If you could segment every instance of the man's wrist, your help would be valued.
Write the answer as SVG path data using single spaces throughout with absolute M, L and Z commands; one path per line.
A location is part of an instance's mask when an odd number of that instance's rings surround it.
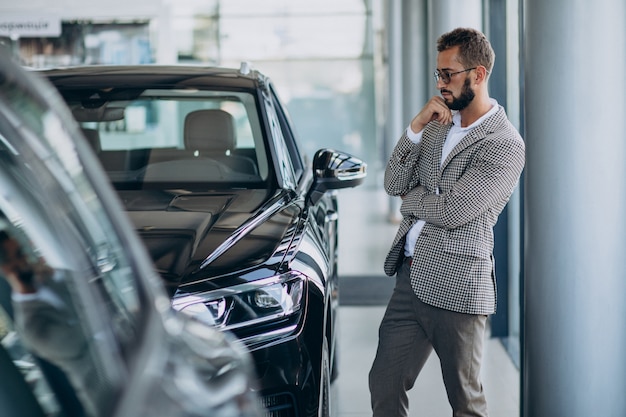
M 413 143 L 415 144 L 419 144 L 421 142 L 423 131 L 415 132 L 411 126 L 410 124 L 406 130 L 406 135 L 409 140 Z
M 421 133 L 424 129 L 426 126 L 426 124 L 422 123 L 421 122 L 417 120 L 417 116 L 416 118 L 412 119 L 410 124 L 409 126 L 412 131 L 416 134 Z

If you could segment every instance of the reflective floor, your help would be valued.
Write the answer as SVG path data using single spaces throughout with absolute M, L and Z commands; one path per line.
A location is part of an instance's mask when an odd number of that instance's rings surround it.
M 376 349 L 378 326 L 384 312 L 384 302 L 379 299 L 390 294 L 393 279 L 385 278 L 382 268 L 384 257 L 396 231 L 396 225 L 388 221 L 387 197 L 382 190 L 364 187 L 339 191 L 340 215 L 340 291 L 347 296 L 341 298 L 339 340 L 339 365 L 340 375 L 333 388 L 333 417 L 363 417 L 371 415 L 367 377 Z M 519 373 L 498 339 L 487 339 L 482 372 L 490 417 L 515 417 L 519 415 Z M 449 417 L 451 413 L 440 372 L 438 359 L 434 353 L 430 358 L 410 394 L 410 416 Z M 364 288 L 356 288 L 362 280 Z

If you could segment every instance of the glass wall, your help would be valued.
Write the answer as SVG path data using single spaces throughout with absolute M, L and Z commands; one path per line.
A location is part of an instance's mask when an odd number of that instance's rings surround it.
M 59 37 L 9 39 L 24 65 L 36 68 L 88 64 L 135 64 L 158 63 L 162 56 L 173 57 L 168 62 L 239 67 L 243 60 L 272 78 L 295 124 L 303 150 L 310 159 L 320 147 L 331 147 L 351 153 L 367 162 L 371 172 L 378 166 L 380 157 L 375 110 L 374 38 L 372 0 L 321 0 L 314 2 L 299 0 L 179 0 L 160 2 L 150 18 L 129 16 L 107 19 L 62 21 L 62 29 Z
M 219 3 L 219 57 L 222 65 L 237 66 L 243 61 L 251 61 L 252 65 L 270 76 L 277 86 L 278 93 L 286 104 L 297 129 L 305 152 L 310 158 L 319 147 L 330 147 L 349 152 L 367 161 L 373 167 L 378 154 L 374 107 L 374 78 L 372 14 L 371 2 L 360 0 L 322 0 L 313 2 L 278 0 L 259 2 L 243 0 L 230 0 Z
M 68 21 L 61 24 L 61 34 L 57 37 L 21 37 L 12 41 L 13 46 L 23 65 L 35 68 L 90 64 L 145 64 L 153 62 L 149 36 L 149 21 L 138 21 L 130 23 L 95 23 L 87 21 Z

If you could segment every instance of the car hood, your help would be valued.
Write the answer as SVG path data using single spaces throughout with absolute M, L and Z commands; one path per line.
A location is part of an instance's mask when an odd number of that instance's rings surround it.
M 199 279 L 198 275 L 215 276 L 257 265 L 276 255 L 279 246 L 289 240 L 290 232 L 298 219 L 299 207 L 288 204 L 289 198 L 285 191 L 272 192 L 264 189 L 247 190 L 226 190 L 222 192 L 195 192 L 183 190 L 120 190 L 119 194 L 128 214 L 152 257 L 157 268 L 168 284 L 173 286 L 192 279 Z

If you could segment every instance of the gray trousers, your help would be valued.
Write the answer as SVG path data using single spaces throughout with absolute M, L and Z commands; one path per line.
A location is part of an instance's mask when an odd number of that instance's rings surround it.
M 487 316 L 463 314 L 434 307 L 421 302 L 412 290 L 410 283 L 410 265 L 405 261 L 398 271 L 396 285 L 379 328 L 379 342 L 376 356 L 369 374 L 369 384 L 371 396 L 371 403 L 374 417 L 408 417 L 408 400 L 407 391 L 411 389 L 429 356 L 434 349 L 440 360 L 443 379 L 454 417 L 488 416 L 486 401 L 480 379 L 480 371 Z

